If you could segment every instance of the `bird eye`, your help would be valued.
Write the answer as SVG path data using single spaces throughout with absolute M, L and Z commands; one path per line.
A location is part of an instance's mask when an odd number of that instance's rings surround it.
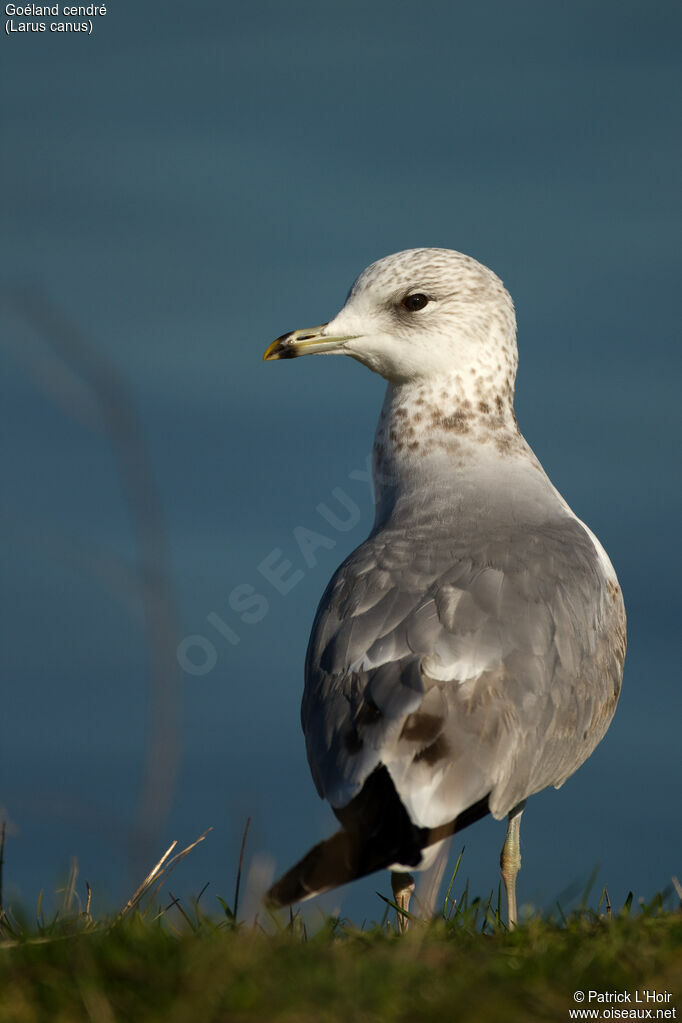
M 408 294 L 401 302 L 402 307 L 408 311 L 412 312 L 421 310 L 429 303 L 429 297 L 422 293 Z

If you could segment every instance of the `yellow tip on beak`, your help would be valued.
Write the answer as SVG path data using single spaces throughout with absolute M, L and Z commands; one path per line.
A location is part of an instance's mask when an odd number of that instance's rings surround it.
M 282 335 L 270 344 L 263 356 L 263 361 L 273 361 L 292 358 L 307 354 L 321 353 L 334 350 L 340 347 L 350 337 L 331 337 L 324 335 L 323 330 L 327 325 L 326 323 L 316 327 L 300 329 Z

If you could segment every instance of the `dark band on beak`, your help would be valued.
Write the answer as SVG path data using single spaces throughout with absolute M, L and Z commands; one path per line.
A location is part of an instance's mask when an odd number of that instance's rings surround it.
M 264 361 L 273 361 L 292 358 L 307 354 L 319 354 L 339 350 L 346 341 L 352 340 L 351 336 L 327 336 L 324 332 L 328 323 L 324 323 L 316 327 L 296 330 L 284 334 L 277 338 L 267 349 L 263 357 Z
M 263 356 L 263 361 L 274 361 L 282 359 L 291 359 L 303 353 L 299 350 L 296 350 L 295 346 L 292 342 L 292 336 L 294 332 L 286 332 L 273 341 L 266 351 Z

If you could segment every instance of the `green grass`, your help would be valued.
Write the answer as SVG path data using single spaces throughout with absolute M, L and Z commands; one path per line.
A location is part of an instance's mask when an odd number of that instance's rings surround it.
M 175 898 L 163 911 L 138 899 L 123 916 L 96 921 L 85 908 L 77 909 L 74 872 L 64 888 L 62 909 L 47 919 L 39 905 L 35 920 L 6 912 L 0 919 L 0 1023 L 148 1021 L 212 1023 L 216 1021 L 286 1021 L 290 1023 L 324 1023 L 331 1020 L 386 1021 L 457 1020 L 485 1023 L 569 1019 L 576 990 L 637 992 L 646 989 L 672 993 L 672 999 L 661 1006 L 679 1012 L 682 992 L 682 911 L 665 908 L 667 895 L 635 907 L 629 896 L 620 910 L 611 912 L 605 892 L 596 908 L 582 907 L 566 917 L 558 909 L 552 918 L 535 915 L 510 933 L 500 919 L 499 898 L 470 899 L 466 887 L 459 898 L 449 898 L 440 917 L 427 923 L 414 921 L 406 935 L 398 935 L 394 910 L 378 902 L 384 920 L 360 930 L 343 920 L 329 919 L 312 935 L 297 914 L 266 917 L 254 926 L 237 923 L 231 907 L 218 899 L 210 914 L 197 899 L 184 904 Z M 159 875 L 155 875 L 143 894 L 149 894 Z

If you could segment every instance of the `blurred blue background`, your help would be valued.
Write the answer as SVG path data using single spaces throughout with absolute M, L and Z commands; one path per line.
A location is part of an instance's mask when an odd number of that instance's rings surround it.
M 137 4 L 124 0 L 94 22 L 93 35 L 13 35 L 2 39 L 2 287 L 3 676 L 0 709 L 0 811 L 8 819 L 5 894 L 29 904 L 59 883 L 73 855 L 95 890 L 96 909 L 121 899 L 174 837 L 186 844 L 211 825 L 211 836 L 184 861 L 173 890 L 231 898 L 242 831 L 251 815 L 246 867 L 266 856 L 282 870 L 336 825 L 309 778 L 298 720 L 304 650 L 317 602 L 335 565 L 370 531 L 373 507 L 364 472 L 384 383 L 348 359 L 262 365 L 262 350 L 280 332 L 326 320 L 339 308 L 354 277 L 372 260 L 408 246 L 447 246 L 472 254 L 501 275 L 517 304 L 521 360 L 516 405 L 521 426 L 560 491 L 603 541 L 617 569 L 627 601 L 630 642 L 622 702 L 606 740 L 566 787 L 534 797 L 524 818 L 520 901 L 547 907 L 574 883 L 579 889 L 596 866 L 616 905 L 629 891 L 648 899 L 681 871 L 679 623 L 680 619 L 679 66 L 675 56 L 682 18 L 680 5 L 607 0 L 599 4 L 395 2 Z M 504 826 L 488 820 L 462 834 L 463 872 L 483 895 L 496 885 Z M 388 877 L 378 876 L 324 899 L 360 921 L 381 916 Z M 343 516 L 338 487 L 361 509 L 357 524 L 344 533 L 324 522 L 319 503 Z M 291 592 L 280 595 L 258 568 L 267 559 L 290 561 Z M 310 566 L 294 536 L 301 525 L 328 537 Z

